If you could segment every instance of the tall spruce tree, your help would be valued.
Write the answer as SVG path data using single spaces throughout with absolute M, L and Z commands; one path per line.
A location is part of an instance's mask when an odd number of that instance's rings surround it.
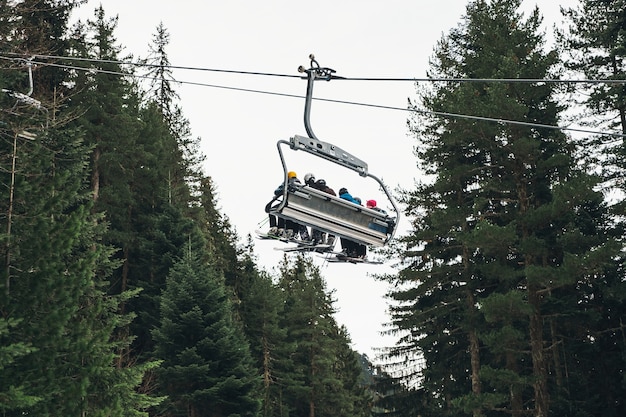
M 393 278 L 403 285 L 389 295 L 398 302 L 392 316 L 396 329 L 406 334 L 400 345 L 390 351 L 392 359 L 421 361 L 422 369 L 408 376 L 419 382 L 420 389 L 404 401 L 423 404 L 415 413 L 423 415 L 524 415 L 530 409 L 535 417 L 548 417 L 552 403 L 563 394 L 554 368 L 564 369 L 550 345 L 564 342 L 570 315 L 581 302 L 573 290 L 583 282 L 594 280 L 617 253 L 606 232 L 608 220 L 601 196 L 592 190 L 598 180 L 577 170 L 572 147 L 562 133 L 539 125 L 558 125 L 560 111 L 552 84 L 487 81 L 470 80 L 552 78 L 551 70 L 557 62 L 555 52 L 545 52 L 539 29 L 541 18 L 536 9 L 526 19 L 518 12 L 519 0 L 471 1 L 462 24 L 442 39 L 437 47 L 428 76 L 435 78 L 468 78 L 467 82 L 454 81 L 434 83 L 420 92 L 420 109 L 429 113 L 410 124 L 419 141 L 417 156 L 432 180 L 405 194 L 409 214 L 413 217 L 414 232 L 404 239 L 409 248 L 403 255 L 409 266 Z M 435 112 L 523 122 L 527 125 L 438 116 Z
M 200 183 L 203 178 L 201 167 L 204 157 L 199 148 L 199 138 L 192 138 L 189 120 L 185 118 L 182 110 L 178 102 L 179 96 L 174 87 L 176 83 L 167 51 L 170 37 L 169 33 L 161 21 L 157 27 L 150 46 L 150 56 L 146 59 L 150 69 L 147 74 L 149 85 L 146 95 L 149 100 L 157 106 L 164 123 L 168 128 L 171 136 L 177 146 L 172 155 L 176 155 L 176 165 L 168 165 L 169 203 L 186 202 L 199 196 Z M 181 210 L 189 207 L 185 204 L 180 204 Z
M 159 25 L 151 50 L 154 54 L 149 58 L 153 71 L 148 74 L 152 81 L 149 90 L 141 94 L 143 104 L 138 110 L 138 128 L 127 170 L 127 176 L 130 180 L 129 199 L 124 201 L 128 206 L 128 221 L 119 225 L 120 228 L 128 228 L 133 239 L 127 246 L 128 267 L 126 275 L 130 277 L 129 287 L 142 289 L 140 295 L 126 306 L 139 315 L 131 327 L 131 332 L 135 337 L 134 354 L 146 358 L 152 354 L 153 344 L 149 330 L 158 324 L 159 298 L 170 267 L 182 257 L 190 239 L 196 242 L 202 241 L 207 253 L 218 257 L 217 253 L 211 245 L 211 239 L 205 229 L 196 226 L 203 223 L 203 214 L 214 207 L 205 208 L 203 203 L 214 204 L 213 200 L 201 200 L 199 191 L 202 174 L 198 163 L 202 160 L 201 153 L 191 155 L 187 146 L 191 144 L 189 124 L 176 102 L 178 97 L 173 88 L 173 80 L 166 51 L 169 36 L 163 25 Z M 115 183 L 106 186 L 115 190 Z
M 318 270 L 312 263 L 311 259 L 303 256 L 298 256 L 291 265 L 287 260 L 282 264 L 279 286 L 284 293 L 284 312 L 282 325 L 287 331 L 287 343 L 294 343 L 292 380 L 301 382 L 285 388 L 285 400 L 289 407 L 289 412 L 297 415 L 313 417 L 348 416 L 358 415 L 362 412 L 364 388 L 358 386 L 360 367 L 353 356 L 345 354 L 349 340 L 344 331 L 340 329 L 334 319 L 334 301 L 330 293 L 326 292 L 325 283 Z
M 109 250 L 101 244 L 102 230 L 91 211 L 92 200 L 84 188 L 89 148 L 81 131 L 63 124 L 64 117 L 52 117 L 57 115 L 57 109 L 47 108 L 45 98 L 64 88 L 61 73 L 35 78 L 33 98 L 44 103 L 13 101 L 7 112 L 5 96 L 1 102 L 2 110 L 0 118 L 3 153 L 2 185 L 0 189 L 5 235 L 1 236 L 6 251 L 2 259 L 3 295 L 0 301 L 0 308 L 8 326 L 3 331 L 3 351 L 8 352 L 9 363 L 3 359 L 0 392 L 9 394 L 2 399 L 3 415 L 141 415 L 141 410 L 153 402 L 134 391 L 144 372 L 139 368 L 116 369 L 112 360 L 119 345 L 111 338 L 114 329 L 128 318 L 118 314 L 115 299 L 106 296 L 104 284 L 109 270 Z M 13 43 L 19 51 L 21 45 L 30 52 L 52 51 L 64 53 L 59 46 L 70 5 L 75 2 L 21 2 L 9 9 L 13 14 L 7 18 L 13 29 L 3 33 L 2 45 Z M 23 84 L 9 82 L 2 86 L 14 91 L 22 91 Z M 34 25 L 34 21 L 54 21 L 55 25 Z M 25 35 L 38 30 L 38 36 Z M 36 45 L 36 51 L 31 51 L 29 45 Z
M 563 12 L 569 23 L 568 30 L 562 33 L 560 37 L 564 51 L 567 66 L 572 70 L 582 72 L 588 80 L 624 80 L 626 76 L 626 34 L 624 30 L 626 19 L 626 2 L 622 0 L 597 1 L 583 0 L 577 7 L 565 9 Z M 588 90 L 583 103 L 589 107 L 592 115 L 603 115 L 603 119 L 588 122 L 599 124 L 626 134 L 626 92 L 623 83 L 600 83 L 582 85 Z
M 258 396 L 260 379 L 254 368 L 248 345 L 241 328 L 234 319 L 232 306 L 220 272 L 191 253 L 191 248 L 190 253 L 172 268 L 167 280 L 167 286 L 161 298 L 161 324 L 154 332 L 157 355 L 164 361 L 157 376 L 161 392 L 169 396 L 162 414 L 169 416 L 256 416 L 261 402 Z
M 237 310 L 242 323 L 244 332 L 250 344 L 252 356 L 255 361 L 257 369 L 263 380 L 261 393 L 262 403 L 261 416 L 266 417 L 276 417 L 289 415 L 290 404 L 287 394 L 296 387 L 303 385 L 303 375 L 295 372 L 294 355 L 297 345 L 297 341 L 287 339 L 288 329 L 283 326 L 285 301 L 284 294 L 274 281 L 273 277 L 265 271 L 258 271 L 254 263 L 253 255 L 250 251 L 243 259 L 244 277 L 235 291 Z
M 100 7 L 96 9 L 94 21 L 87 21 L 86 29 L 89 31 L 86 37 L 87 47 L 82 51 L 88 55 L 79 57 L 94 60 L 87 77 L 78 74 L 76 89 L 79 93 L 75 95 L 72 103 L 74 107 L 82 110 L 83 116 L 76 121 L 86 133 L 86 137 L 93 150 L 91 157 L 91 187 L 96 211 L 104 213 L 111 229 L 107 232 L 107 243 L 120 250 L 116 256 L 122 261 L 122 268 L 113 275 L 112 287 L 120 291 L 128 289 L 129 250 L 134 236 L 131 229 L 131 218 L 134 214 L 133 209 L 132 183 L 134 170 L 140 166 L 135 157 L 137 132 L 140 127 L 137 94 L 128 73 L 122 67 L 119 60 L 120 46 L 116 44 L 114 33 L 117 22 L 116 18 L 106 18 L 104 8 Z
M 142 288 L 138 297 L 130 301 L 127 307 L 139 315 L 131 327 L 131 332 L 136 338 L 133 345 L 134 353 L 146 359 L 151 353 L 153 345 L 149 331 L 158 324 L 159 297 L 164 287 L 167 274 L 174 263 L 183 256 L 190 240 L 205 241 L 198 228 L 194 226 L 194 220 L 185 215 L 185 205 L 189 203 L 189 199 L 182 199 L 180 192 L 174 203 L 171 199 L 171 184 L 169 176 L 180 163 L 181 156 L 176 143 L 155 104 L 150 101 L 147 106 L 139 110 L 140 127 L 135 140 L 136 144 L 132 164 L 127 167 L 130 180 L 130 200 L 126 202 L 132 211 L 128 218 L 128 228 L 133 237 L 128 246 L 128 275 L 130 288 Z M 186 186 L 182 180 L 179 189 Z M 116 187 L 113 182 L 106 187 Z
M 104 276 L 97 273 L 106 269 L 109 252 L 99 243 L 102 233 L 96 226 L 90 210 L 91 199 L 84 191 L 87 150 L 76 131 L 49 129 L 27 147 L 23 147 L 14 191 L 10 265 L 2 264 L 10 272 L 8 292 L 2 297 L 1 312 L 11 322 L 24 324 L 11 327 L 5 339 L 9 344 L 26 346 L 30 353 L 19 357 L 3 369 L 0 385 L 7 387 L 22 387 L 22 393 L 39 401 L 12 405 L 4 415 L 72 415 L 86 413 L 97 415 L 129 415 L 150 404 L 133 392 L 144 373 L 137 368 L 116 369 L 112 360 L 119 345 L 110 339 L 117 326 L 126 323 L 105 293 Z
M 235 297 L 240 298 L 240 274 L 245 271 L 238 270 L 245 266 L 246 261 L 240 262 L 239 258 L 242 252 L 237 245 L 238 237 L 227 216 L 219 212 L 216 186 L 210 176 L 203 176 L 200 180 L 198 190 L 199 204 L 191 214 L 201 228 L 207 240 L 207 251 L 213 254 L 215 263 L 224 274 L 226 284 L 233 290 Z
M 125 301 L 120 307 L 122 311 L 132 312 L 138 317 L 119 337 L 134 337 L 132 349 L 124 351 L 120 357 L 120 363 L 134 363 L 140 358 L 140 362 L 148 360 L 153 347 L 149 330 L 157 324 L 159 296 L 169 269 L 182 255 L 186 242 L 192 231 L 192 222 L 182 216 L 181 209 L 171 205 L 170 175 L 179 164 L 180 155 L 176 141 L 157 106 L 149 100 L 144 107 L 140 105 L 142 94 L 128 71 L 123 66 L 119 56 L 121 48 L 115 40 L 116 18 L 107 18 L 103 7 L 98 7 L 93 21 L 88 21 L 84 29 L 88 31 L 86 35 L 81 34 L 79 25 L 74 37 L 79 45 L 74 49 L 81 57 L 93 60 L 86 73 L 78 72 L 76 79 L 78 93 L 72 97 L 72 104 L 83 112 L 77 122 L 85 131 L 93 150 L 91 154 L 91 185 L 96 211 L 104 215 L 103 219 L 109 226 L 104 241 L 116 249 L 115 257 L 120 263 L 111 276 L 111 294 L 119 294 L 128 290 L 141 291 L 137 297 Z M 87 38 L 85 47 L 81 48 L 80 41 Z
M 618 80 L 626 80 L 626 4 L 625 0 L 592 1 L 584 0 L 576 7 L 562 10 L 568 24 L 567 29 L 558 32 L 566 67 L 581 78 L 589 79 L 589 83 L 576 84 L 571 90 L 572 101 L 577 104 L 575 115 L 577 122 L 598 129 L 617 133 L 626 134 L 626 85 Z M 585 162 L 602 174 L 606 179 L 606 187 L 617 187 L 622 193 L 626 190 L 625 171 L 626 144 L 623 138 L 606 135 L 594 135 L 580 140 L 584 143 Z M 623 198 L 615 207 L 619 215 L 623 215 L 625 211 Z
M 282 297 L 276 286 L 272 282 L 271 277 L 266 275 L 261 277 L 251 286 L 249 295 L 244 303 L 244 313 L 243 320 L 245 324 L 246 333 L 251 345 L 251 350 L 257 363 L 257 367 L 263 376 L 262 399 L 262 417 L 269 417 L 287 415 L 289 407 L 286 394 L 293 388 L 302 384 L 302 376 L 294 372 L 294 364 L 292 356 L 296 346 L 296 342 L 288 342 L 286 337 L 288 330 L 280 325 L 283 309 Z
M 575 101 L 579 105 L 577 115 L 581 121 L 597 129 L 626 134 L 626 84 L 618 81 L 626 79 L 626 3 L 622 0 L 605 1 L 581 1 L 577 7 L 562 10 L 569 26 L 560 36 L 567 68 L 594 82 L 579 84 L 573 90 L 574 96 L 584 98 Z M 590 320 L 576 329 L 578 343 L 575 350 L 580 352 L 575 359 L 580 377 L 575 380 L 582 385 L 576 389 L 588 392 L 589 399 L 576 401 L 576 408 L 591 410 L 603 415 L 617 416 L 625 413 L 626 405 L 622 399 L 626 384 L 620 376 L 626 366 L 624 362 L 626 344 L 622 336 L 624 329 L 623 320 L 626 315 L 626 288 L 624 284 L 624 265 L 617 256 L 612 270 L 595 281 L 587 282 L 584 287 L 584 303 L 586 309 L 596 312 Z M 626 186 L 626 147 L 623 137 L 620 141 L 615 136 L 595 135 L 583 139 L 588 165 L 603 175 L 603 189 L 616 189 L 621 192 L 610 194 L 615 203 L 611 208 L 614 215 L 615 226 L 607 232 L 613 235 L 617 241 L 623 242 L 624 232 L 623 216 L 626 211 L 626 201 L 623 197 Z M 580 359 L 589 356 L 597 358 L 591 363 Z M 587 342 L 590 337 L 594 343 Z
M 169 43 L 170 37 L 169 33 L 161 21 L 160 22 L 153 37 L 150 47 L 150 54 L 148 61 L 150 68 L 148 74 L 150 85 L 148 90 L 149 94 L 149 98 L 157 104 L 166 122 L 174 127 L 175 112 L 177 107 L 175 101 L 179 97 L 173 86 L 175 82 L 172 73 L 170 61 L 167 52 L 167 47 Z

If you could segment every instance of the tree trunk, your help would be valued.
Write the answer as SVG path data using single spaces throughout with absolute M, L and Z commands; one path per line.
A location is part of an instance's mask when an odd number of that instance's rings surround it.
M 480 370 L 480 360 L 479 341 L 475 326 L 472 324 L 473 327 L 468 330 L 468 337 L 470 358 L 471 374 L 471 384 L 472 394 L 476 396 L 481 395 L 481 383 L 479 374 Z M 470 314 L 474 315 L 475 303 L 474 297 L 469 287 L 467 290 L 467 302 Z M 473 410 L 473 417 L 482 417 L 483 415 L 481 407 Z
M 96 147 L 93 153 L 93 169 L 91 179 L 91 184 L 93 196 L 93 200 L 96 202 L 99 196 L 100 180 L 99 164 L 98 164 L 101 153 L 100 148 Z
M 466 295 L 468 314 L 472 317 L 468 331 L 468 337 L 470 358 L 471 374 L 471 388 L 473 396 L 478 396 L 481 394 L 480 367 L 480 359 L 479 340 L 477 335 L 475 318 L 477 315 L 475 298 L 469 283 L 466 286 Z M 469 261 L 470 255 L 467 246 L 463 247 L 463 260 L 465 272 L 470 280 L 471 274 L 469 266 Z M 483 417 L 482 409 L 479 407 L 472 411 L 473 417 Z M 469 230 L 466 223 L 463 229 Z
M 14 132 L 12 160 L 9 200 L 9 205 L 7 213 L 6 241 L 5 250 L 5 275 L 6 273 L 5 282 L 5 294 L 8 296 L 10 292 L 11 264 L 11 249 L 12 218 L 14 197 L 15 179 L 17 143 L 18 134 Z
M 533 378 L 534 400 L 535 404 L 534 417 L 548 417 L 549 405 L 549 397 L 547 383 L 547 372 L 544 354 L 543 331 L 543 319 L 541 313 L 541 296 L 537 285 L 527 280 L 526 284 L 528 296 L 528 302 L 531 307 L 532 311 L 529 318 L 529 331 L 531 355 L 533 370 Z M 518 197 L 520 204 L 520 212 L 525 215 L 530 207 L 529 193 L 523 180 L 522 169 L 520 169 L 516 176 L 518 185 Z M 524 265 L 527 268 L 534 264 L 532 255 L 525 255 Z M 529 229 L 524 226 L 521 233 L 523 239 L 527 239 L 531 234 Z
M 544 354 L 543 337 L 543 319 L 541 313 L 541 297 L 535 285 L 529 285 L 528 292 L 528 299 L 533 310 L 530 316 L 530 325 L 529 329 L 530 335 L 531 354 L 533 367 L 535 410 L 534 417 L 548 417 L 549 407 L 549 396 L 547 384 L 547 374 Z
M 471 329 L 468 335 L 469 341 L 470 358 L 471 368 L 471 377 L 472 393 L 476 396 L 481 395 L 481 383 L 479 375 L 480 367 L 479 346 L 478 337 L 475 329 Z M 478 408 L 473 411 L 473 417 L 483 417 L 482 409 Z
M 517 384 L 512 384 L 509 389 L 510 391 L 510 399 L 511 417 L 521 417 L 524 415 L 523 406 L 523 400 L 522 391 L 521 387 Z M 519 372 L 517 358 L 514 352 L 508 350 L 506 354 L 506 369 L 515 372 L 516 374 Z
M 551 344 L 552 360 L 554 364 L 554 372 L 556 381 L 556 385 L 560 387 L 563 385 L 563 376 L 561 360 L 559 352 L 559 346 L 560 344 L 557 338 L 556 326 L 554 318 L 550 318 Z
M 618 110 L 619 114 L 620 122 L 622 130 L 622 133 L 626 134 L 626 108 L 623 107 L 625 106 L 618 106 L 617 110 Z M 617 60 L 615 56 L 611 56 L 611 62 L 614 76 L 615 75 L 620 75 L 620 72 L 618 66 Z M 623 144 L 626 139 L 623 139 Z

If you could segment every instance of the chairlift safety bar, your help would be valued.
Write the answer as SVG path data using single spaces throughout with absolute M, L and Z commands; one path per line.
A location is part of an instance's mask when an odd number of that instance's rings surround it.
M 368 175 L 368 164 L 362 160 L 349 153 L 333 144 L 316 139 L 296 135 L 290 138 L 289 144 L 291 149 L 304 151 L 356 171 L 360 175 L 364 177 Z

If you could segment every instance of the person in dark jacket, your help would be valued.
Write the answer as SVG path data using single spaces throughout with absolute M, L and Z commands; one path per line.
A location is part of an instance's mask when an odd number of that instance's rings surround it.
M 309 173 L 305 175 L 305 183 L 311 187 L 331 195 L 336 196 L 335 191 L 327 185 L 325 180 L 323 179 L 316 180 L 314 174 Z M 324 244 L 328 245 L 332 248 L 334 246 L 335 236 L 331 235 L 325 236 L 326 234 L 321 231 L 316 229 L 312 229 L 311 233 L 314 244 Z
M 265 210 L 269 215 L 270 230 L 269 230 L 268 234 L 282 238 L 290 239 L 294 238 L 298 233 L 301 240 L 310 240 L 310 236 L 307 227 L 291 220 L 286 220 L 270 213 L 272 203 L 282 196 L 284 192 L 284 183 L 282 183 L 275 189 L 273 199 L 266 205 Z M 288 178 L 287 187 L 302 185 L 294 171 L 289 171 L 287 175 Z
M 346 253 L 344 254 L 349 257 L 355 257 L 366 258 L 366 246 L 357 242 L 345 238 L 341 238 L 342 251 Z M 361 205 L 361 201 L 357 197 L 353 197 L 344 186 L 339 191 L 339 197 L 346 200 L 358 205 Z
M 314 186 L 314 188 L 319 189 L 319 190 L 331 195 L 335 196 L 337 195 L 334 190 L 327 185 L 325 180 L 324 179 L 320 179 L 318 180 L 317 180 Z
M 339 191 L 339 197 L 346 200 L 358 205 L 361 205 L 361 202 L 351 195 L 345 187 L 342 187 Z

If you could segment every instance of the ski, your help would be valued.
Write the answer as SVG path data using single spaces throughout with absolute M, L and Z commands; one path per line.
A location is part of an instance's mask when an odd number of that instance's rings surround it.
M 294 238 L 289 239 L 284 237 L 280 237 L 275 235 L 270 235 L 266 233 L 256 230 L 257 237 L 262 240 L 274 240 L 283 242 L 288 243 L 295 243 L 299 245 L 308 246 L 312 246 L 312 241 L 306 241 Z
M 261 239 L 262 240 L 277 240 L 287 242 L 289 241 L 285 238 L 280 237 L 275 235 L 271 235 L 256 229 L 255 233 L 257 234 L 257 238 Z
M 332 250 L 332 245 L 320 244 L 315 245 L 313 244 L 301 244 L 301 245 L 294 247 L 273 248 L 276 250 L 280 250 L 286 252 L 310 252 L 327 253 Z
M 383 262 L 381 261 L 370 260 L 366 258 L 356 257 L 350 257 L 343 254 L 337 254 L 334 256 L 323 256 L 327 262 L 334 263 L 341 263 L 364 264 L 383 264 Z

